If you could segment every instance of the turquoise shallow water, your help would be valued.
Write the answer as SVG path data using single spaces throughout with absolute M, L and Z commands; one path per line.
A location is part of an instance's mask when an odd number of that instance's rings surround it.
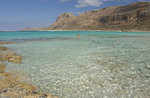
M 150 98 L 150 33 L 134 32 L 104 32 L 90 31 L 78 32 L 80 35 L 80 39 L 76 40 L 77 32 L 73 31 L 56 31 L 54 32 L 0 32 L 0 40 L 6 40 L 13 41 L 15 44 L 5 45 L 13 50 L 9 51 L 13 51 L 23 56 L 23 60 L 21 64 L 17 64 L 8 63 L 8 70 L 19 70 L 23 72 L 29 76 L 29 82 L 37 86 L 41 89 L 49 93 L 55 94 L 63 98 L 122 98 L 133 98 L 137 97 L 142 98 Z

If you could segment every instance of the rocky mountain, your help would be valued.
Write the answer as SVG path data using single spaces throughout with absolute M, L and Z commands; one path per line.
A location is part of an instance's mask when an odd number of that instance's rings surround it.
M 57 19 L 50 27 L 39 28 L 36 30 L 143 30 L 147 31 L 150 30 L 150 2 L 136 2 L 138 3 L 133 3 L 128 5 L 122 6 L 117 6 L 104 8 L 83 13 L 78 16 L 75 16 L 70 13 L 66 13 L 59 15 Z

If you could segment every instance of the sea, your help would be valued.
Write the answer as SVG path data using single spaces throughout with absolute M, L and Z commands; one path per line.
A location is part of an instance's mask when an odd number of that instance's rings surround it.
M 9 41 L 13 44 L 4 45 L 9 48 L 8 52 L 14 52 L 23 57 L 22 62 L 18 64 L 6 62 L 8 72 L 17 70 L 27 75 L 27 78 L 22 81 L 35 85 L 39 90 L 52 94 L 59 96 L 61 98 L 150 98 L 150 32 L 119 32 L 111 31 L 113 32 L 105 31 L 27 31 L 14 31 L 10 32 L 0 32 L 0 40 Z M 79 34 L 81 38 L 77 39 L 77 34 Z

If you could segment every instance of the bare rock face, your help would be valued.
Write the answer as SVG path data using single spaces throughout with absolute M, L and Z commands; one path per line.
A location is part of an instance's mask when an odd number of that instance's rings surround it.
M 75 16 L 70 13 L 66 13 L 59 15 L 55 23 L 51 25 L 50 29 L 55 29 L 59 28 L 60 29 L 67 28 L 68 25 L 72 25 L 73 21 L 76 17 L 77 16 Z M 66 25 L 67 25 L 67 26 L 66 27 Z

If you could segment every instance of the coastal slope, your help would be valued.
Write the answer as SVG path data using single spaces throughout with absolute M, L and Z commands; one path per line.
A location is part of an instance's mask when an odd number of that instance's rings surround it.
M 89 11 L 81 14 L 78 16 L 73 15 L 70 13 L 64 13 L 58 16 L 57 20 L 50 26 L 48 27 L 32 28 L 28 28 L 24 29 L 24 31 L 28 30 L 33 31 L 31 30 L 39 31 L 58 30 L 134 30 L 149 31 L 150 29 L 150 2 L 138 2 L 123 6 L 116 6 L 104 8 L 96 10 Z

